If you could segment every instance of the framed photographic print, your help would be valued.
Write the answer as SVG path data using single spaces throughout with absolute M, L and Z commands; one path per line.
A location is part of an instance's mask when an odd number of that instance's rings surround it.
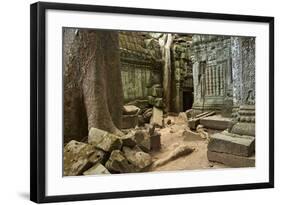
M 274 17 L 223 14 L 87 5 L 39 2 L 31 5 L 31 156 L 30 199 L 37 203 L 51 202 L 116 198 L 221 191 L 266 188 L 274 188 Z

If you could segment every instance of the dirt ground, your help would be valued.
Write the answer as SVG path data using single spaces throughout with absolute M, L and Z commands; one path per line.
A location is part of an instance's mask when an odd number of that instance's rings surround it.
M 182 145 L 187 145 L 195 149 L 191 154 L 180 157 L 174 160 L 172 160 L 165 164 L 161 166 L 151 168 L 150 172 L 151 171 L 164 171 L 185 170 L 189 170 L 217 168 L 228 168 L 225 165 L 208 161 L 207 156 L 207 147 L 208 141 L 200 137 L 188 135 L 186 134 L 185 130 L 190 130 L 186 122 L 178 117 L 168 116 L 165 120 L 165 128 L 160 129 L 156 130 L 161 133 L 161 150 L 156 152 L 150 153 L 154 161 L 165 158 L 176 148 Z M 217 131 L 208 130 L 209 135 Z M 171 120 L 171 124 L 167 125 L 167 120 Z

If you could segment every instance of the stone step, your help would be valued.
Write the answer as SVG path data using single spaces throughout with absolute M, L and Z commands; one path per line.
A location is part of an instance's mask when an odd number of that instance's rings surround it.
M 223 116 L 218 115 L 214 115 L 214 116 L 205 117 L 200 119 L 200 124 L 201 124 L 205 127 L 210 129 L 223 130 L 227 129 L 229 126 L 231 122 L 231 118 L 221 117 Z
M 255 157 L 254 155 L 250 157 L 239 156 L 225 153 L 214 152 L 212 151 L 207 151 L 207 156 L 209 161 L 221 163 L 231 167 L 236 167 L 234 168 L 243 167 L 255 167 Z
M 239 137 L 235 137 L 231 136 L 221 133 L 216 133 L 210 137 L 210 141 L 208 145 L 208 150 L 222 153 L 226 153 L 241 156 L 246 156 L 246 157 L 250 156 L 254 153 L 255 147 L 255 138 L 253 137 L 248 136 L 242 137 L 244 136 Z

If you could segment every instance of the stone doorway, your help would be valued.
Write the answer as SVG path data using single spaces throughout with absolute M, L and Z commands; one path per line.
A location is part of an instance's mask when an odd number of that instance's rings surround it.
M 185 111 L 192 108 L 193 100 L 193 95 L 191 91 L 183 91 L 182 97 L 183 95 L 183 102 L 182 100 L 183 104 L 183 111 Z

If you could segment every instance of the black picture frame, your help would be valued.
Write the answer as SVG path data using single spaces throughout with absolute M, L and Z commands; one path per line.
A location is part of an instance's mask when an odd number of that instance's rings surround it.
M 30 5 L 30 99 L 30 199 L 35 202 L 39 203 L 84 200 L 91 200 L 117 198 L 161 195 L 180 194 L 206 192 L 240 190 L 251 189 L 274 188 L 274 18 L 262 16 L 236 15 L 212 13 L 192 12 L 182 11 L 135 8 L 117 7 L 90 5 L 75 4 L 55 3 L 39 2 Z M 178 17 L 185 18 L 206 19 L 255 22 L 261 22 L 269 24 L 269 106 L 269 181 L 261 183 L 237 184 L 233 184 L 216 186 L 193 187 L 187 188 L 176 188 L 152 190 L 147 190 L 118 192 L 96 193 L 67 195 L 51 196 L 46 196 L 45 188 L 46 182 L 45 176 L 46 176 L 45 154 L 46 136 L 45 118 L 46 114 L 46 85 L 45 76 L 46 70 L 45 65 L 46 61 L 45 57 L 46 17 L 46 9 L 60 10 L 110 13 L 114 13 L 157 16 L 166 17 Z

